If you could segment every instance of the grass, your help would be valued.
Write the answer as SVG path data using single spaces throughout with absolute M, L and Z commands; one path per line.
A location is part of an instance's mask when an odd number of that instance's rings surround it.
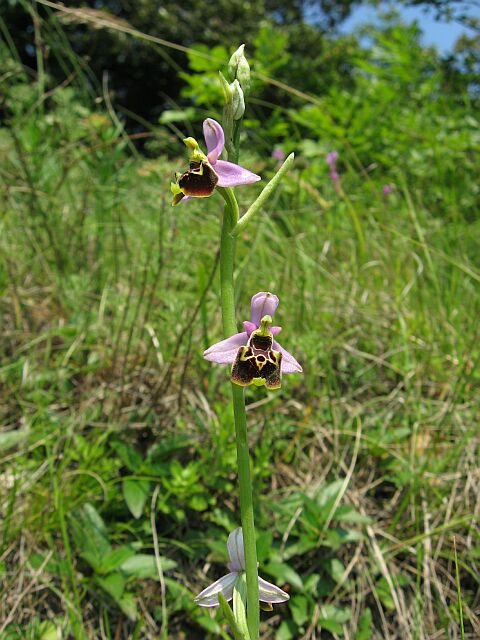
M 37 88 L 21 76 L 8 87 L 13 117 L 0 131 L 2 296 L 1 431 L 0 635 L 5 638 L 228 638 L 222 618 L 194 607 L 193 596 L 224 571 L 227 533 L 238 524 L 234 445 L 225 369 L 212 367 L 200 357 L 204 348 L 221 337 L 217 271 L 220 197 L 170 208 L 168 184 L 173 171 L 183 166 L 184 158 L 146 158 L 132 152 L 111 112 L 80 103 L 72 89 L 62 88 L 38 105 Z M 477 638 L 479 631 L 479 484 L 478 387 L 480 280 L 478 221 L 462 213 L 463 186 L 448 183 L 441 167 L 431 170 L 432 191 L 441 192 L 441 216 L 421 181 L 399 165 L 394 193 L 386 200 L 381 194 L 382 178 L 366 177 L 363 168 L 345 164 L 340 195 L 329 182 L 326 168 L 300 153 L 296 164 L 266 210 L 240 234 L 237 262 L 238 320 L 247 319 L 250 295 L 260 290 L 273 290 L 282 300 L 277 314 L 285 346 L 304 364 L 305 375 L 287 377 L 280 392 L 248 391 L 248 419 L 254 459 L 261 573 L 291 592 L 290 603 L 264 615 L 264 639 Z M 241 162 L 261 175 L 271 175 L 275 164 L 251 150 Z M 244 211 L 256 192 L 257 186 L 238 191 Z

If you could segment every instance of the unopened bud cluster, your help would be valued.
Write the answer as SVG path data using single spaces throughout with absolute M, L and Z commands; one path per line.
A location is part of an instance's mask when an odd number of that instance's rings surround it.
M 244 53 L 245 46 L 243 43 L 233 54 L 230 59 L 228 66 L 228 73 L 231 83 L 220 72 L 220 77 L 225 98 L 225 108 L 233 120 L 238 120 L 243 117 L 245 110 L 245 95 L 247 95 L 250 89 L 250 67 Z
M 240 85 L 240 84 L 236 78 L 231 84 L 226 79 L 220 71 L 220 78 L 223 90 L 224 91 L 225 103 L 226 108 L 231 111 L 232 120 L 238 120 L 243 117 L 245 110 L 245 105 L 244 94 Z
M 237 79 L 245 95 L 248 95 L 250 88 L 250 66 L 244 54 L 245 45 L 243 43 L 234 53 L 231 57 L 229 62 L 228 69 L 231 80 Z

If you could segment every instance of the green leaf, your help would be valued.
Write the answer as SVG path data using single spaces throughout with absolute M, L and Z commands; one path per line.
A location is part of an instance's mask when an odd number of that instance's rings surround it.
M 38 632 L 38 640 L 57 640 L 62 637 L 61 627 L 52 621 L 44 621 L 39 625 Z
M 137 519 L 141 517 L 149 494 L 150 483 L 146 480 L 136 479 L 125 479 L 122 484 L 124 498 L 131 513 Z
M 372 636 L 372 613 L 370 608 L 366 608 L 363 612 L 359 620 L 357 632 L 355 640 L 369 640 Z
M 130 546 L 124 545 L 118 547 L 112 551 L 104 557 L 98 570 L 102 573 L 109 573 L 120 567 L 126 560 L 135 554 L 135 549 Z
M 124 593 L 124 594 L 118 604 L 127 617 L 134 622 L 138 617 L 138 612 L 135 598 L 133 594 L 129 593 Z
M 291 599 L 289 606 L 293 619 L 298 626 L 303 625 L 307 621 L 308 617 L 308 602 L 306 597 L 302 596 L 296 596 Z
M 343 635 L 343 628 L 341 624 L 333 620 L 329 619 L 322 618 L 318 620 L 318 624 L 319 628 L 325 629 L 329 631 L 338 635 Z
M 125 579 L 120 573 L 116 572 L 104 577 L 99 577 L 95 580 L 104 591 L 106 591 L 118 604 L 120 600 L 125 588 Z
M 131 446 L 119 440 L 116 440 L 111 443 L 111 446 L 117 454 L 123 463 L 130 471 L 134 473 L 139 472 L 142 465 L 142 458 L 138 451 Z
M 205 511 L 208 507 L 208 501 L 204 496 L 200 495 L 194 495 L 189 499 L 188 506 L 192 509 L 198 511 Z
M 27 432 L 18 430 L 11 430 L 13 431 L 0 432 L 0 451 L 6 450 L 11 448 L 17 445 L 27 438 L 28 434 Z
M 275 636 L 275 640 L 291 640 L 294 638 L 298 638 L 298 629 L 295 624 L 291 621 L 283 621 L 277 631 Z
M 150 578 L 159 579 L 155 556 L 147 554 L 138 554 L 125 560 L 120 566 L 121 571 L 129 577 L 134 577 L 139 579 Z M 167 571 L 176 567 L 177 563 L 169 558 L 160 557 L 161 566 L 163 571 Z
M 101 517 L 91 503 L 87 503 L 82 507 L 76 510 L 70 515 L 70 523 L 74 542 L 80 554 L 85 560 L 95 571 L 99 570 L 102 564 L 104 557 L 111 552 L 111 547 L 108 538 L 106 527 Z
M 368 525 L 372 523 L 372 519 L 367 516 L 363 515 L 357 511 L 355 509 L 352 505 L 340 505 L 336 511 L 334 516 L 334 520 L 344 522 Z
M 279 562 L 271 562 L 265 567 L 265 571 L 275 577 L 279 581 L 290 584 L 298 590 L 298 591 L 303 592 L 303 583 L 299 574 L 286 564 Z
M 337 623 L 342 624 L 348 621 L 351 617 L 351 612 L 349 609 L 337 607 L 331 604 L 326 604 L 321 607 L 320 611 L 320 615 L 322 619 L 336 622 Z
M 221 592 L 218 596 L 220 607 L 227 621 L 234 636 L 235 640 L 250 640 L 241 630 L 236 621 L 232 610 Z
M 316 501 L 318 506 L 322 507 L 333 504 L 339 493 L 343 485 L 344 480 L 337 480 L 323 487 L 317 492 L 316 497 Z
M 233 615 L 241 632 L 246 638 L 250 638 L 248 629 L 246 613 L 246 601 L 247 597 L 246 576 L 244 572 L 241 572 L 234 585 L 233 594 Z
M 390 588 L 387 582 L 383 576 L 377 583 L 376 588 L 377 594 L 384 607 L 391 610 L 395 609 L 395 604 L 391 592 Z
M 190 107 L 180 110 L 167 110 L 163 111 L 159 119 L 159 124 L 166 124 L 178 122 L 184 122 L 190 120 L 194 120 L 195 116 L 195 110 Z
M 345 568 L 343 564 L 339 559 L 335 558 L 331 558 L 327 564 L 327 571 L 334 581 L 338 583 L 341 579 L 345 572 Z

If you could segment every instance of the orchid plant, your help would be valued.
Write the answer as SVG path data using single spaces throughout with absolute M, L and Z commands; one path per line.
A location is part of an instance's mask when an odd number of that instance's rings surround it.
M 231 84 L 221 75 L 225 98 L 223 125 L 208 117 L 202 125 L 207 153 L 202 151 L 197 141 L 190 137 L 183 140 L 189 151 L 189 168 L 182 173 L 178 173 L 171 185 L 174 206 L 189 199 L 210 197 L 217 191 L 224 200 L 222 231 L 220 242 L 220 292 L 224 339 L 213 345 L 204 352 L 205 359 L 221 365 L 231 365 L 230 373 L 236 444 L 241 526 L 229 535 L 227 545 L 230 561 L 228 565 L 230 572 L 202 591 L 194 600 L 202 607 L 221 606 L 236 640 L 259 640 L 259 601 L 269 606 L 288 600 L 289 596 L 281 589 L 258 576 L 254 515 L 245 405 L 245 388 L 251 386 L 264 386 L 269 390 L 279 389 L 282 382 L 282 374 L 302 373 L 302 367 L 293 356 L 280 345 L 276 339 L 281 330 L 281 326 L 271 326 L 280 300 L 273 293 L 261 291 L 252 297 L 250 320 L 243 322 L 243 332 L 238 332 L 236 322 L 234 284 L 234 258 L 236 237 L 266 203 L 293 162 L 293 153 L 288 157 L 241 218 L 233 188 L 250 185 L 260 180 L 259 176 L 238 164 L 241 125 L 245 108 L 245 98 L 250 86 L 250 68 L 242 45 L 233 55 L 229 64 Z M 219 159 L 228 149 L 228 160 Z M 227 603 L 233 599 L 233 612 Z

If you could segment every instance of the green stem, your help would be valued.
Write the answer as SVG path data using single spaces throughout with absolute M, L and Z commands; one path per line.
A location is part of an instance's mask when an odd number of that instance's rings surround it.
M 257 561 L 251 476 L 247 432 L 246 414 L 243 388 L 232 383 L 232 394 L 236 440 L 241 519 L 243 534 L 245 554 L 247 592 L 247 622 L 251 640 L 258 640 L 259 634 L 259 602 Z M 232 189 L 218 189 L 225 201 L 225 206 L 221 238 L 220 261 L 221 297 L 223 327 L 224 335 L 229 336 L 238 332 L 235 317 L 235 304 L 233 275 L 234 269 L 235 238 L 230 234 L 238 220 L 239 213 L 238 206 Z

